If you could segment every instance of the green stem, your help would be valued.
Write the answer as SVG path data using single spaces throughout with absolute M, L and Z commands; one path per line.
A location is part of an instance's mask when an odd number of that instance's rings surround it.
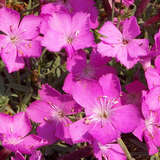
M 118 18 L 117 28 L 119 28 L 120 24 L 121 17 L 120 19 L 121 12 L 122 0 L 120 0 L 120 6 L 118 14 L 119 17 Z
M 118 143 L 121 147 L 125 154 L 128 159 L 129 160 L 135 160 L 131 155 L 127 148 L 125 144 L 121 138 L 118 138 L 117 141 Z
M 111 20 L 113 21 L 114 17 L 115 5 L 115 0 L 112 0 L 112 16 Z
M 156 160 L 160 160 L 158 151 L 155 155 Z
M 41 69 L 41 64 L 43 60 L 43 57 L 47 50 L 48 49 L 44 48 L 41 55 L 39 59 L 38 68 L 38 75 L 40 75 Z

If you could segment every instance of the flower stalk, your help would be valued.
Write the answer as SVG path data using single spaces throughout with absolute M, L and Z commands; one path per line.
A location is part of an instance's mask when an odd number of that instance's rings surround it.
M 121 138 L 118 138 L 117 141 L 118 143 L 121 147 L 125 154 L 128 159 L 129 160 L 135 160 L 131 155 L 127 148 L 125 144 Z

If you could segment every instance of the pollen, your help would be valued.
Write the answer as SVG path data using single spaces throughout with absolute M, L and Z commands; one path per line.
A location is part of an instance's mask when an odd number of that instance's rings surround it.
M 22 50 L 18 50 L 18 54 L 19 53 L 22 55 L 24 55 L 24 52 Z
M 75 33 L 76 38 L 79 34 L 80 32 L 78 29 Z
M 10 39 L 12 42 L 12 43 L 16 43 L 18 39 L 16 36 L 11 36 Z
M 73 42 L 74 38 L 71 36 L 70 35 L 67 39 L 67 43 L 70 44 Z
M 30 43 L 25 43 L 25 47 L 27 48 L 31 48 L 32 46 L 32 44 Z

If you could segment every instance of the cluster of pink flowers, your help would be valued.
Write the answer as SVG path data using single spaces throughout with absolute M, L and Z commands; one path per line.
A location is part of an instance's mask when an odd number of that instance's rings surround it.
M 64 94 L 62 94 L 47 84 L 43 84 L 39 92 L 40 99 L 30 103 L 25 112 L 20 112 L 12 116 L 0 113 L 0 120 L 1 124 L 6 124 L 0 126 L 0 140 L 3 146 L 9 150 L 16 153 L 12 159 L 13 160 L 25 159 L 23 154 L 31 155 L 29 160 L 34 160 L 41 159 L 42 155 L 38 148 L 44 146 L 49 145 L 61 140 L 70 145 L 83 142 L 87 142 L 92 145 L 95 157 L 102 160 L 102 157 L 109 160 L 127 160 L 125 154 L 117 142 L 122 133 L 133 133 L 140 141 L 145 140 L 150 155 L 157 153 L 160 146 L 160 55 L 160 47 L 159 43 L 160 35 L 159 31 L 155 36 L 155 45 L 150 49 L 148 39 L 143 39 L 138 37 L 141 33 L 136 17 L 132 16 L 123 20 L 117 27 L 112 21 L 106 21 L 97 32 L 100 36 L 100 42 L 96 44 L 93 32 L 99 26 L 98 19 L 98 11 L 93 0 L 69 0 L 65 2 L 61 0 L 43 5 L 39 16 L 31 15 L 24 16 L 21 20 L 19 13 L 13 10 L 4 7 L 0 9 L 0 55 L 9 73 L 15 72 L 25 67 L 26 60 L 32 57 L 39 58 L 42 52 L 42 46 L 51 52 L 58 52 L 64 49 L 67 54 L 66 68 L 69 73 L 66 77 L 63 87 Z M 122 91 L 120 81 L 116 69 L 108 64 L 114 58 L 128 69 L 133 68 L 139 61 L 143 66 L 147 83 L 147 87 L 137 79 L 124 87 L 126 92 Z M 37 123 L 36 134 L 30 134 L 32 128 L 31 121 Z M 82 112 L 84 116 L 80 119 L 71 120 L 70 117 Z M 132 0 L 124 0 L 123 3 L 128 6 L 134 3 Z M 88 57 L 85 49 L 91 47 L 92 51 Z M 154 68 L 151 64 L 151 59 L 154 59 Z

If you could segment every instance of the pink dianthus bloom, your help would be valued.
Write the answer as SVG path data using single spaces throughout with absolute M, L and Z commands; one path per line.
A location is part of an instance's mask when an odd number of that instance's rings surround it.
M 13 10 L 7 8 L 3 8 L 1 9 L 0 10 L 0 31 L 4 33 L 0 35 L 0 55 L 2 59 L 6 65 L 7 68 L 9 73 L 16 71 L 20 69 L 24 68 L 25 63 L 23 57 L 39 57 L 41 53 L 41 45 L 39 40 L 36 40 L 39 34 L 39 27 L 41 19 L 37 16 L 31 15 L 25 16 L 20 22 L 20 14 L 17 12 Z
M 79 104 L 85 108 L 86 117 L 80 120 L 73 123 L 70 127 L 71 134 L 73 142 L 81 142 L 90 135 L 97 141 L 103 144 L 110 143 L 114 140 L 119 137 L 121 133 L 126 133 L 131 132 L 137 127 L 139 119 L 139 113 L 137 109 L 134 105 L 130 104 L 126 105 L 121 105 L 120 100 L 120 84 L 119 80 L 115 75 L 110 73 L 101 77 L 98 82 L 93 80 L 85 80 L 77 82 L 72 90 L 73 97 Z
M 89 21 L 89 15 L 85 13 L 80 12 L 76 12 L 74 16 L 69 15 L 71 14 L 59 13 L 54 13 L 50 18 L 48 23 L 49 27 L 49 28 L 44 36 L 43 40 L 42 41 L 43 46 L 44 46 L 49 50 L 55 52 L 57 52 L 64 48 L 67 50 L 69 57 L 72 57 L 74 51 L 88 47 L 94 46 L 95 45 L 94 41 L 94 37 L 92 33 L 90 32 Z
M 86 53 L 84 51 L 80 50 L 72 57 L 67 59 L 67 69 L 70 73 L 67 76 L 64 83 L 63 90 L 67 93 L 73 94 L 72 93 L 72 87 L 74 87 L 74 83 L 75 83 L 78 81 L 85 79 L 91 80 L 92 79 L 98 80 L 102 75 L 109 73 L 116 73 L 115 69 L 110 66 L 107 66 L 105 63 L 111 59 L 107 57 L 103 57 L 95 50 L 94 49 L 90 55 L 90 59 L 91 60 L 87 61 Z
M 40 100 L 35 101 L 28 106 L 27 111 L 26 111 L 31 119 L 32 120 L 37 123 L 41 123 L 40 124 L 37 129 L 37 131 L 38 135 L 44 138 L 48 141 L 49 144 L 51 144 L 57 140 L 59 139 L 64 140 L 68 143 L 71 143 L 70 133 L 69 130 L 69 126 L 72 122 L 67 116 L 71 115 L 80 111 L 81 111 L 81 107 L 73 100 L 71 96 L 66 94 L 62 95 L 56 90 L 50 86 L 46 84 L 44 85 L 43 85 L 41 90 L 39 90 L 40 98 Z
M 99 32 L 102 35 L 101 38 L 102 41 L 98 44 L 98 49 L 99 53 L 104 56 L 113 57 L 117 58 L 118 61 L 128 68 L 128 69 L 133 67 L 140 59 L 141 58 L 148 55 L 148 40 L 146 39 L 135 39 L 140 33 L 140 29 L 137 23 L 136 17 L 133 16 L 129 18 L 131 19 L 126 19 L 123 23 L 123 32 L 121 33 L 112 22 L 106 22 L 102 27 Z
M 21 112 L 13 116 L 10 116 L 6 114 L 1 113 L 0 116 L 0 123 L 5 125 L 1 125 L 0 128 L 0 139 L 2 143 L 2 147 L 3 146 L 13 152 L 17 152 L 18 151 L 25 154 L 30 154 L 40 147 L 47 144 L 47 141 L 46 141 L 38 136 L 32 134 L 28 135 L 31 130 L 31 124 L 28 118 L 24 112 Z
M 134 133 L 135 137 L 136 136 L 142 141 L 144 136 L 144 139 L 147 145 L 149 151 L 149 155 L 150 155 L 154 154 L 158 152 L 158 147 L 160 147 L 160 127 L 159 129 L 160 123 L 160 111 L 156 105 L 157 105 L 158 101 L 157 97 L 159 96 L 155 95 L 156 98 L 152 97 L 148 97 L 151 96 L 145 92 L 144 91 L 144 96 L 142 106 L 142 112 L 143 116 L 139 122 L 139 124 L 138 126 L 133 133 Z M 155 99 L 157 101 L 154 103 Z M 155 106 L 157 107 L 154 107 Z

